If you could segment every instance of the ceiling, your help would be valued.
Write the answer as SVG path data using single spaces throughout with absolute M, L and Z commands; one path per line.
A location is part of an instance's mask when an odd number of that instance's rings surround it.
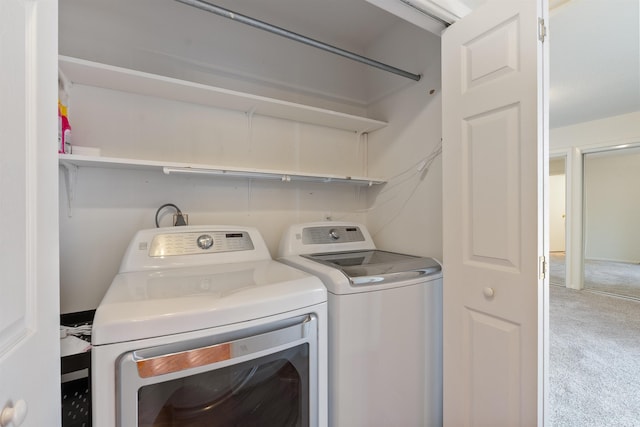
M 623 114 L 640 110 L 640 0 L 570 0 L 551 10 L 549 30 L 550 38 L 550 124 L 552 128 Z

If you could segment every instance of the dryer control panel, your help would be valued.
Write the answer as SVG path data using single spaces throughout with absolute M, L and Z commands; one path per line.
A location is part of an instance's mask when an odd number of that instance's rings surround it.
M 142 230 L 138 231 L 131 241 L 123 258 L 119 272 L 138 271 L 190 266 L 224 264 L 268 260 L 272 259 L 264 240 L 258 230 L 252 227 L 238 226 L 180 226 Z
M 201 231 L 197 232 L 174 233 L 160 234 L 154 236 L 149 246 L 149 256 L 154 257 L 188 255 L 193 255 L 214 252 L 224 252 L 250 250 L 254 249 L 253 243 L 248 233 L 241 231 Z M 140 250 L 145 250 L 148 242 L 141 242 Z

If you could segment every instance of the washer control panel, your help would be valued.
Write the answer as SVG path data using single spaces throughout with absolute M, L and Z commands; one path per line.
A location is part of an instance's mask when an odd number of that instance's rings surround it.
M 345 221 L 323 221 L 295 224 L 289 226 L 282 235 L 278 252 L 278 257 L 285 257 L 332 252 L 372 250 L 376 249 L 374 242 L 365 225 L 360 223 Z
M 348 226 L 332 225 L 330 226 L 316 226 L 303 228 L 302 233 L 302 244 L 326 244 L 362 242 L 365 238 L 359 226 Z
M 160 257 L 190 255 L 194 255 L 198 254 L 253 250 L 254 246 L 250 236 L 247 232 L 241 231 L 200 231 L 196 232 L 170 233 L 155 235 L 147 248 L 143 247 L 137 249 L 144 250 L 148 249 L 148 253 L 150 257 Z M 147 242 L 141 242 L 141 246 L 146 246 Z

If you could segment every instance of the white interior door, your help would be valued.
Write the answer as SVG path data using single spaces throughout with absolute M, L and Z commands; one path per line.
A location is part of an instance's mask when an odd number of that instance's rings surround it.
M 0 5 L 0 120 L 2 132 L 0 139 L 0 210 L 4 216 L 0 230 L 0 384 L 0 426 L 60 426 L 60 386 L 58 276 L 58 204 L 56 130 L 57 65 L 57 0 L 1 0 Z
M 549 178 L 549 212 L 550 252 L 565 252 L 565 242 L 566 196 L 566 182 L 565 175 L 551 175 Z
M 489 1 L 447 29 L 442 36 L 443 97 L 444 339 L 444 425 L 453 427 L 472 426 L 509 427 L 542 425 L 544 340 L 542 335 L 545 307 L 545 287 L 539 273 L 539 257 L 544 254 L 544 191 L 546 168 L 544 86 L 545 73 L 543 44 L 539 39 L 539 20 L 546 13 L 545 0 Z

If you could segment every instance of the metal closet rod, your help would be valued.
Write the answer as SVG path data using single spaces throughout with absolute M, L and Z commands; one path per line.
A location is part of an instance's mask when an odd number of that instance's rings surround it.
M 181 3 L 242 23 L 279 35 L 283 37 L 321 49 L 373 67 L 411 79 L 415 81 L 419 81 L 421 76 L 371 59 L 345 50 L 304 36 L 270 24 L 226 9 L 201 0 L 175 0 Z

